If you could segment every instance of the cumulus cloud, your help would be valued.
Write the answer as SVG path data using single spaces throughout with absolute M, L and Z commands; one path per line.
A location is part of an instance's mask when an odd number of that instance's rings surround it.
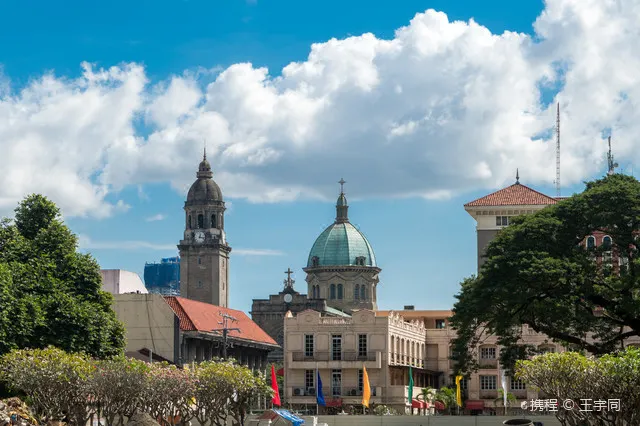
M 127 241 L 96 241 L 92 239 L 87 235 L 82 234 L 78 236 L 78 245 L 81 250 L 146 250 L 169 251 L 178 251 L 176 244 L 155 243 L 146 241 L 137 241 L 133 240 Z M 253 249 L 233 248 L 233 254 L 237 256 L 283 256 L 285 253 L 279 250 L 269 249 Z
M 567 185 L 582 181 L 603 168 L 606 148 L 602 132 L 612 128 L 616 157 L 638 162 L 640 152 L 633 149 L 634 135 L 640 132 L 640 113 L 635 106 L 640 100 L 640 45 L 635 43 L 640 31 L 640 0 L 620 2 L 548 0 L 530 35 L 509 32 L 494 34 L 477 22 L 451 22 L 444 13 L 431 10 L 418 14 L 388 41 L 370 34 L 313 44 L 307 59 L 273 71 L 248 63 L 237 63 L 215 74 L 209 73 L 186 73 L 151 86 L 141 65 L 131 63 L 101 70 L 84 63 L 82 76 L 74 80 L 47 74 L 12 93 L 7 78 L 0 75 L 0 171 L 0 209 L 6 211 L 28 192 L 43 192 L 60 204 L 67 216 L 81 215 L 108 216 L 127 207 L 116 198 L 122 188 L 166 181 L 182 193 L 192 181 L 204 140 L 218 181 L 227 197 L 247 199 L 254 202 L 276 202 L 301 198 L 334 198 L 336 180 L 343 175 L 349 182 L 348 190 L 356 196 L 415 196 L 442 200 L 462 191 L 494 187 L 512 182 L 517 167 L 525 184 L 550 184 L 555 176 L 554 146 L 551 142 L 556 100 L 562 105 L 562 182 Z M 141 134 L 136 124 L 142 119 L 151 131 Z M 549 106 L 541 100 L 554 98 Z
M 145 220 L 148 222 L 161 221 L 165 219 L 166 217 L 166 215 L 162 214 L 157 214 L 146 218 Z

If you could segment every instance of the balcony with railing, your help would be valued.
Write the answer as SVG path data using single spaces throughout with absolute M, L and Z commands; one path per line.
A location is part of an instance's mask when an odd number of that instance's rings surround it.
M 343 399 L 353 397 L 362 397 L 363 393 L 363 390 L 357 387 L 339 386 L 323 386 L 323 394 L 325 398 L 341 398 Z M 316 397 L 316 388 L 297 387 L 295 386 L 290 389 L 290 395 L 295 398 L 299 397 L 314 398 Z M 377 387 L 371 387 L 371 396 L 377 396 Z
M 390 353 L 390 365 L 403 366 L 412 366 L 418 368 L 425 368 L 425 360 L 420 358 L 412 357 L 403 354 L 395 353 Z
M 368 368 L 381 368 L 381 351 L 376 351 L 361 352 L 357 351 L 343 351 L 339 352 L 329 351 L 318 351 L 311 353 L 300 351 L 295 351 L 291 353 L 291 368 L 316 368 L 316 363 L 318 368 L 361 368 L 363 364 Z

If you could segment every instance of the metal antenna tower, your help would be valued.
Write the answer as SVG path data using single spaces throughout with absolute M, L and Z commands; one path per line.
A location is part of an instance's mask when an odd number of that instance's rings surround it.
M 556 178 L 555 182 L 556 186 L 556 196 L 560 197 L 561 193 L 560 174 L 560 106 L 558 101 L 557 106 L 556 131 Z
M 607 156 L 608 160 L 608 170 L 607 175 L 611 175 L 615 173 L 614 168 L 618 167 L 618 163 L 614 161 L 614 159 L 611 148 L 611 136 L 609 136 L 608 139 L 608 152 Z
M 230 321 L 237 324 L 238 320 L 227 313 L 219 312 L 220 316 L 222 316 L 222 321 L 218 322 L 223 327 L 219 329 L 210 330 L 213 331 L 221 331 L 223 338 L 223 359 L 227 360 L 227 352 L 228 342 L 227 344 L 228 336 L 229 331 L 236 331 L 241 334 L 240 328 L 231 328 L 228 325 Z

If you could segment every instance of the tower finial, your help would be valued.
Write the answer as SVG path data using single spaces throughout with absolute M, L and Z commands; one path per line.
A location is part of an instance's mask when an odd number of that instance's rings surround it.
M 346 182 L 342 177 L 338 183 L 341 185 L 341 191 L 336 204 L 336 223 L 343 223 L 349 221 L 348 216 L 348 205 L 346 197 L 344 193 L 344 185 Z
M 204 144 L 203 151 L 203 159 L 206 160 L 206 138 L 203 143 Z
M 519 184 L 519 170 L 517 167 L 516 176 L 516 183 Z
M 284 280 L 285 288 L 286 289 L 293 289 L 293 285 L 295 282 L 296 281 L 291 278 L 291 274 L 294 272 L 289 268 L 283 273 L 287 274 L 287 279 Z

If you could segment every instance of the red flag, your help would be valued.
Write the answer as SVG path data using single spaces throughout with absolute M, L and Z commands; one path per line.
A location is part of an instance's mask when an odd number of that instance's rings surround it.
M 276 375 L 275 369 L 273 364 L 272 363 L 271 374 L 271 386 L 274 392 L 274 395 L 272 399 L 272 402 L 274 406 L 281 406 L 281 404 L 279 392 Z

